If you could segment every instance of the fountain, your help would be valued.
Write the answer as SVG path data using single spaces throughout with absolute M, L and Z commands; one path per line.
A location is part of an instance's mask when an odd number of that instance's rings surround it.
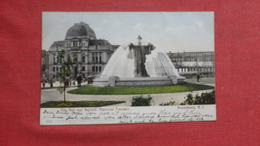
M 94 80 L 93 86 L 105 87 L 110 86 L 108 87 L 113 87 L 118 86 L 116 87 L 147 86 L 167 86 L 186 82 L 186 79 L 184 77 L 180 76 L 170 60 L 167 55 L 150 43 L 142 44 L 141 39 L 142 39 L 139 35 L 138 40 L 138 44 L 131 43 L 127 46 L 120 46 L 114 53 L 107 64 L 100 77 Z

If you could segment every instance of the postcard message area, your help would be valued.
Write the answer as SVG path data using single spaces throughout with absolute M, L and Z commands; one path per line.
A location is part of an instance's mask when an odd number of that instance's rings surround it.
M 142 107 L 111 107 L 89 108 L 41 108 L 41 112 L 40 121 L 41 125 L 68 125 L 89 124 L 111 124 L 134 123 L 140 123 L 163 122 L 168 122 L 203 121 L 212 121 L 216 120 L 216 105 L 192 105 L 190 106 L 172 106 Z

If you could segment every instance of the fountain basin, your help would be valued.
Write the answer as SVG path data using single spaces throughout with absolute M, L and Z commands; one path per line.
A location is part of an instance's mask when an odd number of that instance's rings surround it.
M 169 86 L 177 84 L 186 83 L 186 79 L 185 77 L 172 75 L 173 76 L 155 77 L 143 77 L 125 78 L 120 78 L 117 76 L 111 76 L 108 78 L 98 78 L 94 80 L 93 86 L 102 87 L 138 87 L 157 86 Z

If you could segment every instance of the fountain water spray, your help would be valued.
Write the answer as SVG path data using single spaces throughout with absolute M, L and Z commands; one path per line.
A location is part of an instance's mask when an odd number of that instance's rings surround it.
M 120 46 L 114 53 L 107 64 L 100 77 L 100 78 L 94 80 L 93 86 L 159 86 L 177 84 L 179 79 L 179 82 L 185 82 L 186 80 L 185 78 L 180 76 L 172 63 L 167 55 L 150 43 L 146 44 L 147 45 L 142 44 L 141 39 L 142 39 L 139 35 L 138 40 L 138 44 L 131 43 L 126 46 Z

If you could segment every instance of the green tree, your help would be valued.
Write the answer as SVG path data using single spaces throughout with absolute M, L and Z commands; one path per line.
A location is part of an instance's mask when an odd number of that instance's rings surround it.
M 62 51 L 58 51 L 58 58 L 57 63 L 61 66 L 60 71 L 58 71 L 56 75 L 57 79 L 61 79 L 60 80 L 63 84 L 62 86 L 58 87 L 58 89 L 56 90 L 60 91 L 61 94 L 64 93 L 64 102 L 66 102 L 66 88 L 68 87 L 69 83 L 71 80 L 70 76 L 74 65 L 78 63 L 72 58 L 68 56 L 67 59 L 65 56 L 66 54 L 64 49 L 60 50 Z

